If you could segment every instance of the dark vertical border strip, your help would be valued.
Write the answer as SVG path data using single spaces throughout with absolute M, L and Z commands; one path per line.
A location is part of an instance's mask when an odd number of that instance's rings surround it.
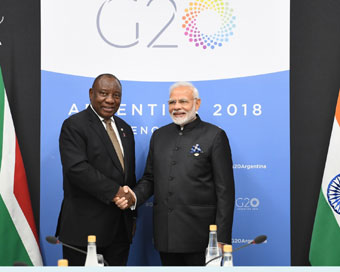
M 318 198 L 333 120 L 337 96 L 340 86 L 340 2 L 336 0 L 297 0 L 291 2 L 291 77 L 290 96 L 291 118 L 291 264 L 295 266 L 309 265 L 308 257 L 311 237 Z
M 17 136 L 25 166 L 36 226 L 39 227 L 40 183 L 40 96 L 41 98 L 40 88 L 40 0 L 0 0 L 0 21 L 4 18 L 0 26 L 0 64 L 2 68 L 5 86 L 12 114 Z

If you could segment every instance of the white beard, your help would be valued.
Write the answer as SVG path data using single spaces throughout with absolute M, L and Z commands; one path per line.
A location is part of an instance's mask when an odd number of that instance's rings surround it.
M 183 126 L 188 123 L 189 123 L 195 119 L 196 117 L 195 103 L 194 103 L 192 108 L 190 111 L 178 110 L 180 111 L 173 110 L 170 115 L 174 123 L 178 125 Z M 173 114 L 177 112 L 184 113 L 185 113 L 184 117 L 177 117 Z

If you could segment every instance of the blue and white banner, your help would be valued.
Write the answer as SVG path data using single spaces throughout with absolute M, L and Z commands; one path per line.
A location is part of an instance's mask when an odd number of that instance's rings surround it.
M 234 253 L 234 265 L 290 266 L 290 201 L 289 120 L 289 0 L 242 0 L 95 0 L 91 1 L 69 0 L 50 1 L 41 0 L 42 62 L 41 131 L 41 224 L 40 228 L 41 244 L 45 265 L 55 265 L 61 256 L 61 247 L 46 244 L 43 237 L 54 234 L 62 197 L 62 175 L 58 144 L 58 139 L 62 122 L 69 116 L 86 108 L 89 102 L 88 92 L 95 77 L 102 73 L 113 73 L 121 80 L 123 87 L 122 104 L 117 114 L 131 125 L 135 134 L 136 148 L 137 179 L 143 174 L 150 136 L 159 127 L 171 122 L 168 111 L 169 86 L 175 81 L 183 80 L 192 82 L 198 88 L 202 101 L 199 113 L 202 120 L 216 124 L 225 130 L 229 138 L 233 156 L 236 192 L 235 215 L 233 229 L 233 247 L 237 248 L 261 234 L 267 234 L 268 240 L 265 244 L 252 246 Z M 152 244 L 152 199 L 139 209 L 137 232 L 130 251 L 129 265 L 160 265 L 159 257 Z

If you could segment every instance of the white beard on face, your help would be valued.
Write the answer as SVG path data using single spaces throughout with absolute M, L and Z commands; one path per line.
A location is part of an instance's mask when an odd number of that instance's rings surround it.
M 170 115 L 174 123 L 178 125 L 183 126 L 188 123 L 195 119 L 196 115 L 195 104 L 194 102 L 192 109 L 190 111 L 178 110 L 179 111 L 174 110 L 170 113 L 172 114 Z M 183 117 L 177 117 L 173 114 L 176 112 L 182 112 L 187 114 Z

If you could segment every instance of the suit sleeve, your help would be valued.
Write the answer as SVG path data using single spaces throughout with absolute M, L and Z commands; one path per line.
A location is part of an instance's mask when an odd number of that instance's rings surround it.
M 136 168 L 135 161 L 135 141 L 133 131 L 131 127 L 129 125 L 128 127 L 130 131 L 130 134 L 132 138 L 132 157 L 132 168 L 131 172 L 133 184 L 131 185 L 129 184 L 131 189 L 133 189 L 136 185 L 136 181 L 135 166 Z M 131 211 L 133 217 L 137 218 L 138 214 L 137 209 Z
M 212 156 L 212 163 L 214 179 L 216 191 L 217 200 L 217 204 L 216 223 L 218 227 L 217 234 L 218 232 L 218 241 L 224 243 L 231 244 L 231 237 L 233 220 L 235 196 L 234 180 L 232 164 L 231 152 L 227 136 L 222 129 L 216 136 L 213 143 Z
M 93 196 L 103 202 L 109 204 L 118 191 L 119 187 L 119 184 L 108 178 L 90 164 L 87 157 L 87 139 L 79 126 L 75 125 L 70 119 L 67 119 L 62 126 L 59 142 L 60 152 L 63 169 L 64 178 L 66 177 L 71 186 L 82 190 Z
M 153 149 L 154 137 L 155 133 L 154 132 L 150 141 L 149 153 L 148 154 L 145 170 L 143 176 L 136 185 L 133 190 L 135 192 L 137 199 L 137 205 L 139 206 L 149 199 L 153 194 L 154 192 L 154 184 L 153 163 Z

